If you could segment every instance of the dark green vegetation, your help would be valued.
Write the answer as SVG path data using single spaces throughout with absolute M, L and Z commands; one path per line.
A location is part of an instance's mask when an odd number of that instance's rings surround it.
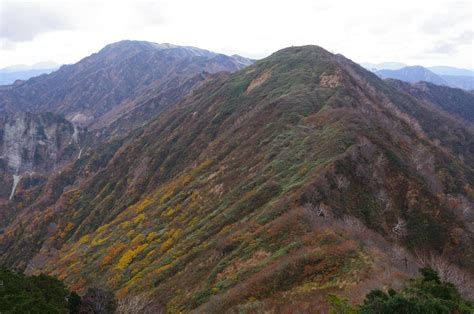
M 462 298 L 454 285 L 448 282 L 442 282 L 439 277 L 436 271 L 430 268 L 421 268 L 420 272 L 423 278 L 411 279 L 405 287 L 400 292 L 390 288 L 386 292 L 379 289 L 372 290 L 366 297 L 363 303 L 355 308 L 349 305 L 346 300 L 340 298 L 334 295 L 330 297 L 332 313 L 349 313 L 372 314 L 382 313 L 387 314 L 409 313 L 413 314 L 434 313 L 466 313 L 464 314 L 474 313 L 474 305 Z
M 474 188 L 474 133 L 471 127 L 435 107 L 398 90 L 344 57 L 333 55 L 319 47 L 308 46 L 284 49 L 234 74 L 218 74 L 196 88 L 190 95 L 126 138 L 105 143 L 95 151 L 90 151 L 35 190 L 42 197 L 34 198 L 26 190 L 18 200 L 18 215 L 0 237 L 0 263 L 25 268 L 28 273 L 44 272 L 56 275 L 73 289 L 83 292 L 96 283 L 114 291 L 119 299 L 145 295 L 168 311 L 222 312 L 229 309 L 240 311 L 328 309 L 327 294 L 344 292 L 352 301 L 360 301 L 374 287 L 399 283 L 414 275 L 420 263 L 443 265 L 456 271 L 457 279 L 474 275 L 474 239 L 472 235 Z M 466 286 L 462 293 L 468 294 L 473 290 Z M 442 276 L 454 276 L 452 271 Z
M 81 301 L 77 294 L 69 292 L 63 283 L 55 278 L 46 275 L 30 276 L 25 276 L 19 273 L 8 270 L 4 268 L 0 268 L 0 313 L 78 313 Z

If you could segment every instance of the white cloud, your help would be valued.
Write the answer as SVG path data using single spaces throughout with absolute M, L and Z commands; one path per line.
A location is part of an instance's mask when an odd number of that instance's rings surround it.
M 333 52 L 341 53 L 356 61 L 399 61 L 409 64 L 435 65 L 442 64 L 473 68 L 473 5 L 471 1 L 464 2 L 443 0 L 419 1 L 386 1 L 364 0 L 354 1 L 332 0 L 302 0 L 282 1 L 260 0 L 220 1 L 216 0 L 106 1 L 70 1 L 34 0 L 17 6 L 23 8 L 13 10 L 5 6 L 4 1 L 0 6 L 1 27 L 0 32 L 0 67 L 18 63 L 32 63 L 44 60 L 54 60 L 65 63 L 74 62 L 98 50 L 109 43 L 123 39 L 135 39 L 195 46 L 229 54 L 237 53 L 246 56 L 260 58 L 282 48 L 293 45 L 317 44 Z M 38 4 L 42 9 L 34 23 L 20 23 L 25 13 L 37 10 Z M 8 19 L 3 19 L 8 10 Z

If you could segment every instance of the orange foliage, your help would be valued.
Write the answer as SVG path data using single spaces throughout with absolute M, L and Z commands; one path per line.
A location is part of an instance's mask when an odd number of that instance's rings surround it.
M 123 251 L 127 246 L 124 243 L 120 242 L 115 244 L 108 249 L 107 253 L 99 264 L 99 265 L 102 269 L 103 267 L 109 265 L 115 259 L 117 255 Z

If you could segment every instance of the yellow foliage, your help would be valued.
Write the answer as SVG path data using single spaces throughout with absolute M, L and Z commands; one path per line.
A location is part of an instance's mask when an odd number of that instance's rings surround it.
M 144 221 L 146 217 L 145 214 L 141 213 L 143 214 L 140 214 L 136 217 L 133 219 L 133 223 L 135 224 L 139 224 L 140 222 Z
M 145 240 L 145 236 L 143 234 L 139 234 L 131 241 L 133 242 L 131 242 L 133 246 L 137 245 L 141 243 Z
M 191 225 L 189 226 L 193 226 L 199 222 L 199 217 L 195 216 L 197 217 L 195 217 L 191 220 L 189 224 Z
M 182 230 L 180 229 L 170 229 L 165 235 L 165 237 L 173 238 L 173 239 L 178 237 L 182 232 Z
M 100 239 L 95 239 L 92 241 L 92 245 L 95 246 L 101 245 L 107 241 L 110 237 L 109 235 L 108 237 L 107 237 Z
M 64 231 L 67 233 L 68 232 L 72 230 L 74 226 L 74 223 L 70 222 L 68 222 L 66 226 Z
M 180 229 L 172 229 L 168 231 L 165 236 L 165 237 L 169 238 L 165 241 L 164 241 L 160 247 L 160 252 L 163 253 L 169 250 L 172 246 L 176 238 L 178 238 L 182 232 L 182 230 Z
M 150 242 L 157 238 L 157 235 L 159 235 L 155 232 L 150 232 L 147 236 L 146 238 L 147 242 Z
M 166 217 L 169 217 L 173 215 L 174 213 L 174 208 L 172 207 L 168 207 L 164 213 L 163 215 Z
M 178 208 L 176 207 L 169 207 L 164 214 L 165 217 L 169 217 L 173 215 L 174 215 Z
M 168 201 L 174 193 L 174 189 L 171 189 L 164 194 L 163 195 L 160 199 L 160 203 L 164 204 L 164 203 Z
M 153 203 L 153 199 L 148 197 L 147 196 L 144 200 L 137 204 L 133 206 L 133 211 L 134 209 L 135 213 L 139 213 L 141 212 L 147 207 Z
M 126 221 L 122 223 L 118 226 L 122 229 L 128 229 L 128 228 L 131 224 L 131 222 L 130 221 Z
M 84 235 L 86 236 L 81 237 L 78 242 L 80 245 L 85 244 L 85 243 L 90 241 L 90 236 L 88 235 Z
M 62 239 L 66 236 L 68 232 L 69 232 L 73 229 L 74 225 L 73 223 L 69 222 L 59 234 L 59 237 Z
M 164 253 L 170 249 L 173 244 L 173 240 L 174 239 L 170 238 L 165 241 L 164 241 L 160 247 L 160 252 L 163 253 Z
M 148 244 L 143 244 L 132 250 L 130 250 L 123 254 L 118 263 L 117 268 L 120 270 L 124 270 L 132 261 L 136 256 L 148 247 Z
M 96 233 L 100 234 L 104 232 L 109 226 L 109 224 L 105 224 L 103 225 L 96 230 Z
M 131 239 L 133 239 L 135 236 L 136 232 L 134 230 L 130 230 L 127 234 L 127 236 Z
M 183 223 L 186 219 L 188 216 L 188 212 L 184 212 L 177 218 L 179 222 Z

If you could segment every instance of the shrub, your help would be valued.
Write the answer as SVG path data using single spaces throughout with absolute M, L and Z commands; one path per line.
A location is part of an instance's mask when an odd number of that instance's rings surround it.
M 357 312 L 362 313 L 473 313 L 474 309 L 473 305 L 467 301 L 462 299 L 456 288 L 451 283 L 441 282 L 437 272 L 430 268 L 421 268 L 420 271 L 422 278 L 411 280 L 405 288 L 400 292 L 390 289 L 388 293 L 377 289 L 370 292 L 366 297 L 363 304 L 357 308 Z
M 67 313 L 72 309 L 77 309 L 77 306 L 80 302 L 80 298 L 77 294 L 68 292 L 64 283 L 53 277 L 45 275 L 33 276 L 29 277 L 22 274 L 14 272 L 4 268 L 0 268 L 0 313 Z

